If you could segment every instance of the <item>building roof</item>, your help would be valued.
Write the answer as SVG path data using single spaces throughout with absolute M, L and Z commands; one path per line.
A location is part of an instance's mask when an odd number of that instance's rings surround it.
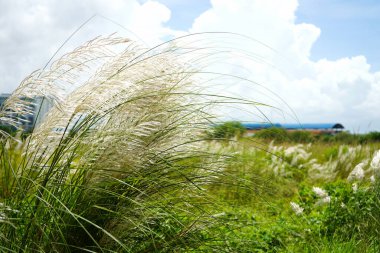
M 333 129 L 335 130 L 340 129 L 344 129 L 343 125 L 339 123 L 312 123 L 300 124 L 302 123 L 297 124 L 293 124 L 267 123 L 243 123 L 242 125 L 248 130 L 256 130 L 269 128 L 273 127 L 282 128 L 290 130 L 300 130 L 304 129 L 311 130 L 329 130 Z
M 344 129 L 343 125 L 339 123 L 308 123 L 304 124 L 282 124 L 282 127 L 286 129 L 326 129 Z
M 243 126 L 248 130 L 254 130 L 270 128 L 277 127 L 275 128 L 280 128 L 282 127 L 281 124 L 277 123 L 273 124 L 269 123 L 242 123 Z

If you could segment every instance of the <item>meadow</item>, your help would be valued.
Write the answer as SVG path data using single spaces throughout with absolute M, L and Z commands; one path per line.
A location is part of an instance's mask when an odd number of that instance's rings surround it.
M 28 76 L 1 107 L 0 118 L 10 127 L 0 131 L 0 252 L 316 252 L 377 252 L 379 248 L 379 235 L 378 226 L 380 211 L 378 177 L 380 170 L 380 146 L 376 141 L 356 140 L 344 142 L 338 139 L 310 141 L 301 134 L 300 143 L 277 139 L 270 136 L 243 137 L 240 130 L 227 135 L 212 132 L 221 124 L 213 113 L 225 106 L 266 106 L 251 100 L 213 93 L 202 85 L 217 77 L 231 78 L 232 76 L 198 69 L 185 58 L 190 54 L 193 63 L 202 63 L 208 52 L 188 46 L 201 39 L 195 35 L 180 47 L 172 41 L 146 49 L 127 39 L 112 36 L 96 38 Z M 19 127 L 20 120 L 32 113 L 33 99 L 36 95 L 43 97 L 54 105 L 40 125 L 35 125 L 29 133 L 23 133 L 21 129 L 11 134 L 6 131 Z
M 227 220 L 238 220 L 242 224 L 233 230 L 232 248 L 236 248 L 238 252 L 377 252 L 379 248 L 379 213 L 380 209 L 377 175 L 379 167 L 379 144 L 349 145 L 336 142 L 327 144 L 322 142 L 307 143 L 283 142 L 277 143 L 273 141 L 269 143 L 257 138 L 243 138 L 236 142 L 214 143 L 224 152 L 237 154 L 236 158 L 232 160 L 227 170 L 228 174 L 220 179 L 220 184 L 213 184 L 209 189 L 213 194 L 221 196 L 222 203 L 226 203 L 223 215 Z M 241 180 L 239 184 L 226 185 L 232 175 Z M 258 142 L 262 144 L 258 149 Z

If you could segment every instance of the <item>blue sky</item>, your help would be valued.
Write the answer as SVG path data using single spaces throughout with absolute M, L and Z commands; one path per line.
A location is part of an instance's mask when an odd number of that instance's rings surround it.
M 373 70 L 375 71 L 380 70 L 380 0 L 300 0 L 296 14 L 296 18 L 297 23 L 310 23 L 315 25 L 321 29 L 321 34 L 311 51 L 311 59 L 316 60 L 326 58 L 330 60 L 334 60 L 348 56 L 365 55 Z M 211 7 L 210 1 L 206 0 L 158 0 L 172 10 L 172 16 L 167 25 L 174 29 L 178 29 L 185 30 L 190 28 L 195 18 Z
M 208 0 L 160 0 L 160 2 L 167 6 L 171 10 L 172 14 L 171 18 L 167 24 L 174 29 L 178 29 L 185 30 L 190 28 L 195 18 L 199 16 L 203 12 L 210 8 L 212 6 Z
M 380 70 L 380 52 L 379 48 L 380 42 L 380 1 L 376 0 L 301 0 L 297 13 L 297 22 L 301 22 L 312 23 L 321 28 L 321 34 L 311 51 L 311 55 L 312 59 L 317 60 L 321 58 L 327 58 L 333 60 L 348 56 L 361 55 L 365 55 L 368 61 L 372 66 L 372 70 L 376 71 Z

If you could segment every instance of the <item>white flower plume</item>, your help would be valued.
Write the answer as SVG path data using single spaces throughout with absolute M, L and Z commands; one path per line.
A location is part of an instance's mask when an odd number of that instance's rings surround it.
M 295 213 L 297 215 L 301 215 L 303 213 L 304 209 L 305 208 L 300 207 L 297 203 L 293 202 L 290 202 L 290 205 L 292 209 Z

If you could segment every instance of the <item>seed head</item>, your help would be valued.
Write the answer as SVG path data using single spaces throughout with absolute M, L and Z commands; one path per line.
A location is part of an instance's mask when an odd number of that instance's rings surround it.
M 290 202 L 291 207 L 293 211 L 294 211 L 297 216 L 302 214 L 304 209 L 305 208 L 300 207 L 297 203 L 293 202 Z
M 355 166 L 355 167 L 349 175 L 347 179 L 349 181 L 356 181 L 354 180 L 361 181 L 364 177 L 364 172 L 363 168 L 365 164 L 363 163 L 359 163 L 359 164 Z
M 318 187 L 313 187 L 312 189 L 313 191 L 318 197 L 323 198 L 328 197 L 328 195 L 326 191 Z

